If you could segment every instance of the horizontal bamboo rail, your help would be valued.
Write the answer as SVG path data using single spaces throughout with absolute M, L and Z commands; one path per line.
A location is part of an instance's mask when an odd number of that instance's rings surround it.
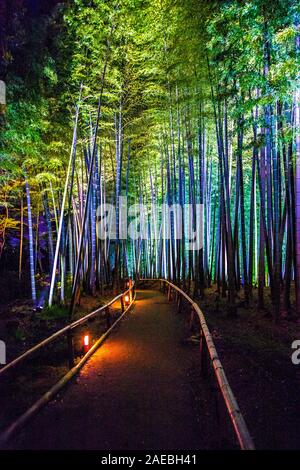
M 219 357 L 203 313 L 198 304 L 191 299 L 188 295 L 177 286 L 165 279 L 140 279 L 140 282 L 148 281 L 159 282 L 168 286 L 168 299 L 171 300 L 172 290 L 176 291 L 178 296 L 178 307 L 184 297 L 199 318 L 200 326 L 201 367 L 203 375 L 206 375 L 207 371 L 207 360 L 210 359 L 218 386 L 222 396 L 237 439 L 240 447 L 243 450 L 254 450 L 255 447 L 247 426 L 236 399 L 230 386 L 223 367 Z
M 0 448 L 4 446 L 19 429 L 20 429 L 66 385 L 79 371 L 87 361 L 105 340 L 131 307 L 135 300 L 135 284 L 131 283 L 126 291 L 120 294 L 103 306 L 90 313 L 55 333 L 18 357 L 5 366 L 0 371 L 0 378 L 7 372 L 26 360 L 42 348 L 62 336 L 67 335 L 69 348 L 69 360 L 70 370 L 49 390 L 26 411 L 20 416 L 9 426 L 4 431 L 0 436 Z M 74 362 L 74 354 L 72 337 L 70 342 L 70 333 L 77 327 L 87 322 L 101 312 L 104 312 L 108 321 L 108 329 L 94 344 L 80 360 L 75 366 Z M 121 301 L 122 312 L 113 324 L 111 324 L 109 312 L 109 307 L 119 300 Z M 124 300 L 126 295 L 130 296 L 128 306 Z
M 126 295 L 133 297 L 132 293 L 134 290 L 134 282 L 126 291 L 120 294 L 103 306 L 90 313 L 83 317 L 75 321 L 48 337 L 19 356 L 0 369 L 0 378 L 7 372 L 15 367 L 22 362 L 27 359 L 38 351 L 54 341 L 58 338 L 62 336 L 70 334 L 77 327 L 86 323 L 92 318 L 98 315 L 102 312 L 107 312 L 108 308 L 119 300 L 123 300 Z

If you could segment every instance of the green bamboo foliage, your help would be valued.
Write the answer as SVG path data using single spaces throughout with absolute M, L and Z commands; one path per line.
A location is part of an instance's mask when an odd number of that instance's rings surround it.
M 14 121 L 20 135 L 19 146 L 11 147 L 9 129 L 2 133 L 5 151 L 4 168 L 16 175 L 17 169 L 10 170 L 11 161 L 21 155 L 22 166 L 30 169 L 26 189 L 28 215 L 20 206 L 20 190 L 17 197 L 20 228 L 19 272 L 25 269 L 24 252 L 28 253 L 33 297 L 36 272 L 49 279 L 48 303 L 67 303 L 72 318 L 82 290 L 94 295 L 108 286 L 118 291 L 127 277 L 166 277 L 186 289 L 196 298 L 205 298 L 206 290 L 214 286 L 217 295 L 228 299 L 228 315 L 235 316 L 241 296 L 246 306 L 255 302 L 262 311 L 271 299 L 274 322 L 283 314 L 291 315 L 296 297 L 299 312 L 299 126 L 299 6 L 293 1 L 214 2 L 184 1 L 177 2 L 129 0 L 121 3 L 97 1 L 93 9 L 80 0 L 63 9 L 61 38 L 70 56 L 64 65 L 70 73 L 58 105 L 64 110 L 74 105 L 74 97 L 80 86 L 71 132 L 50 121 L 50 100 L 39 104 L 46 119 L 31 126 L 37 103 L 25 110 L 20 106 L 11 110 L 7 120 Z M 140 233 L 136 239 L 122 240 L 118 226 L 122 209 L 119 204 L 119 196 L 127 196 L 128 205 L 136 204 L 140 211 L 138 218 L 128 211 L 126 220 Z M 116 206 L 116 238 L 99 239 L 99 206 L 109 208 L 110 203 Z M 189 235 L 195 228 L 198 205 L 203 207 L 203 245 L 197 250 L 189 250 Z M 15 188 L 1 174 L 3 199 L 9 194 L 13 201 Z M 173 207 L 177 206 L 182 214 L 186 204 L 190 205 L 191 215 L 180 217 Z M 43 260 L 39 254 L 46 239 L 48 256 Z M 28 221 L 28 243 L 24 246 L 26 217 Z M 43 236 L 38 229 L 44 220 L 46 229 Z M 114 219 L 107 217 L 107 225 L 113 229 Z M 144 222 L 145 232 L 140 232 L 139 217 Z M 34 127 L 34 136 L 27 130 Z

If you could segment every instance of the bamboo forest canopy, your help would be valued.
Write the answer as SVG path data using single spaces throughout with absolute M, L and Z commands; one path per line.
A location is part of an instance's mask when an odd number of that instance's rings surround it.
M 34 304 L 41 302 L 41 278 L 48 285 L 47 301 L 69 303 L 71 315 L 81 286 L 91 294 L 111 283 L 118 290 L 120 280 L 130 277 L 167 277 L 197 297 L 205 297 L 205 289 L 215 283 L 219 294 L 228 298 L 229 313 L 235 313 L 239 291 L 247 303 L 256 301 L 261 309 L 267 296 L 272 299 L 274 319 L 278 319 L 281 311 L 300 311 L 300 125 L 300 6 L 295 0 L 208 1 L 196 0 L 78 0 L 68 1 L 0 0 L 0 79 L 6 83 L 6 103 L 0 116 L 0 271 L 17 271 L 19 281 L 28 276 Z M 115 240 L 100 240 L 97 226 L 97 207 L 101 204 L 115 204 L 117 221 L 120 215 L 119 196 L 127 196 L 129 203 L 145 204 L 149 237 L 123 240 L 118 232 Z M 153 206 L 190 204 L 194 210 L 199 203 L 203 205 L 203 248 L 192 250 L 187 248 L 186 225 L 195 226 L 195 210 L 190 220 L 177 220 L 173 213 L 165 224 L 163 211 L 154 212 Z M 184 236 L 178 237 L 179 228 Z

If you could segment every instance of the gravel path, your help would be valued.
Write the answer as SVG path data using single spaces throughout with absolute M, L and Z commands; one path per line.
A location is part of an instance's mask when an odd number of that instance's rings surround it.
M 47 449 L 152 450 L 192 450 L 217 447 L 213 441 L 216 428 L 209 384 L 203 381 L 199 374 L 199 349 L 185 341 L 188 335 L 187 325 L 182 316 L 176 313 L 174 305 L 168 303 L 165 295 L 155 290 L 138 291 L 136 305 L 120 326 L 88 362 L 74 381 L 29 424 L 21 432 L 9 446 L 14 449 Z

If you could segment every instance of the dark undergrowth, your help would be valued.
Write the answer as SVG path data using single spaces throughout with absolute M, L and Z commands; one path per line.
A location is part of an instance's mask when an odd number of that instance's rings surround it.
M 205 299 L 199 303 L 205 315 L 217 349 L 230 383 L 239 403 L 257 448 L 278 449 L 296 449 L 300 447 L 299 421 L 300 417 L 300 366 L 293 365 L 291 358 L 292 351 L 291 344 L 296 339 L 300 339 L 300 325 L 296 316 L 286 316 L 283 311 L 278 323 L 273 322 L 272 313 L 272 308 L 267 289 L 265 299 L 265 309 L 260 311 L 257 307 L 257 290 L 254 290 L 252 304 L 247 307 L 239 307 L 237 318 L 228 318 L 226 305 L 228 301 L 219 297 L 216 292 L 216 287 L 212 288 L 206 291 Z

